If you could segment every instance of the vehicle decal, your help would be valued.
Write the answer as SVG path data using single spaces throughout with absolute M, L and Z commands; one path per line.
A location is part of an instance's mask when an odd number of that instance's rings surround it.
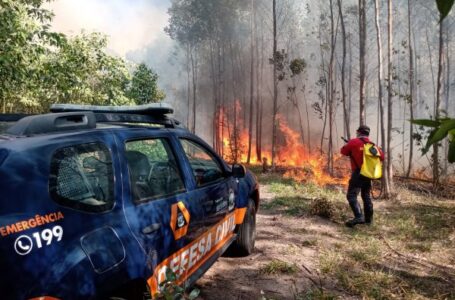
M 166 271 L 169 267 L 178 276 L 177 284 L 181 284 L 185 280 L 193 273 L 200 268 L 200 266 L 223 246 L 234 234 L 237 217 L 237 210 L 230 213 L 223 219 L 195 240 L 186 246 L 170 256 L 163 261 L 155 268 L 154 273 L 147 281 L 153 295 L 159 291 L 159 284 L 165 281 Z
M 215 200 L 215 206 L 216 204 L 215 212 L 217 213 L 221 211 L 225 211 L 226 210 L 228 205 L 227 201 L 224 200 L 226 199 L 222 197 L 220 198 Z
M 228 206 L 228 210 L 231 211 L 235 208 L 235 194 L 232 188 L 229 189 Z
M 5 236 L 23 231 L 55 222 L 64 218 L 64 214 L 60 212 L 55 212 L 47 214 L 43 216 L 38 214 L 33 218 L 32 218 L 1 227 L 0 228 L 0 235 Z
M 240 225 L 238 224 L 242 224 L 246 213 L 247 209 L 246 207 L 242 208 L 237 208 L 235 212 L 236 212 L 235 217 L 235 224 Z
M 35 232 L 30 236 L 26 235 L 22 235 L 18 237 L 15 241 L 14 246 L 16 253 L 22 256 L 29 254 L 32 250 L 35 244 L 38 249 L 44 246 L 50 246 L 54 241 L 58 242 L 62 240 L 63 234 L 63 229 L 60 225 L 56 225 L 51 229 L 48 228 L 41 231 Z
M 190 214 L 189 212 L 182 201 L 179 201 L 179 202 L 172 205 L 171 208 L 171 217 L 170 226 L 173 232 L 175 240 L 177 240 L 186 235 L 190 221 Z

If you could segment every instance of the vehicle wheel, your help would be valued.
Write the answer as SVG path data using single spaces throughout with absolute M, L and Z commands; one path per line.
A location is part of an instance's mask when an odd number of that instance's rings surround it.
M 246 256 L 252 253 L 254 249 L 255 240 L 256 234 L 256 209 L 254 201 L 251 199 L 249 199 L 247 210 L 243 222 L 239 227 L 237 234 L 237 238 L 233 245 L 233 249 L 235 253 L 239 255 Z

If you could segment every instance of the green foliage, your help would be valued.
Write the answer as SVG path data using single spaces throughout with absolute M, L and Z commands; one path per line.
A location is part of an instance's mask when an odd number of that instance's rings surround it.
M 50 54 L 44 59 L 42 75 L 43 81 L 42 87 L 41 100 L 42 104 L 59 102 L 60 103 L 76 103 L 110 105 L 117 105 L 134 104 L 134 102 L 125 96 L 125 92 L 130 79 L 130 76 L 125 63 L 122 59 L 108 55 L 105 51 L 107 43 L 107 37 L 98 33 L 87 34 L 83 33 L 68 40 L 56 51 Z
M 245 16 L 245 12 L 249 9 L 249 1 L 215 0 L 173 0 L 171 8 L 167 11 L 170 17 L 169 24 L 164 31 L 173 39 L 184 45 L 194 48 L 209 39 L 221 36 L 229 36 L 233 35 L 246 34 L 248 27 L 248 20 Z
M 302 58 L 296 58 L 291 61 L 289 67 L 291 71 L 292 75 L 290 76 L 295 76 L 300 74 L 303 72 L 307 65 L 305 60 Z
M 415 119 L 411 121 L 413 124 L 418 125 L 429 127 L 438 127 L 440 124 L 440 122 L 435 120 L 427 119 Z
M 442 21 L 449 13 L 454 3 L 454 0 L 436 0 L 436 2 L 438 9 L 440 13 L 440 20 Z
M 0 91 L 0 112 L 15 112 L 38 113 L 47 111 L 51 103 L 65 103 L 111 105 L 129 105 L 139 103 L 146 103 L 142 94 L 137 97 L 136 90 L 145 91 L 142 93 L 156 100 L 164 99 L 164 93 L 157 88 L 156 83 L 157 75 L 145 67 L 149 77 L 143 77 L 143 65 L 134 72 L 142 76 L 135 76 L 131 83 L 131 75 L 124 60 L 106 53 L 107 37 L 99 33 L 85 33 L 69 38 L 62 34 L 50 31 L 50 25 L 53 15 L 51 11 L 42 8 L 46 0 L 2 0 L 0 6 Z M 129 97 L 128 92 L 132 92 L 133 97 Z
M 448 136 L 449 142 L 448 160 L 451 164 L 455 162 L 455 119 L 444 118 L 442 119 L 435 120 L 421 119 L 411 120 L 412 123 L 418 125 L 433 128 L 431 131 L 423 151 L 424 154 L 427 153 L 432 145 L 436 144 Z
M 17 105 L 35 107 L 36 103 L 33 99 L 33 93 L 30 92 L 40 79 L 40 61 L 43 55 L 49 52 L 49 47 L 58 47 L 65 39 L 63 35 L 49 31 L 52 13 L 41 7 L 45 1 L 41 0 L 2 0 L 0 8 L 0 97 L 0 111 L 17 109 Z
M 148 159 L 152 162 L 167 162 L 169 158 L 162 140 L 160 139 L 152 139 L 148 140 L 141 140 L 128 142 L 126 145 L 126 151 L 137 151 L 142 153 L 146 155 Z
M 128 92 L 128 96 L 132 99 L 138 104 L 145 104 L 149 103 L 158 102 L 164 99 L 165 95 L 163 91 L 159 90 L 157 84 L 158 76 L 152 69 L 148 67 L 143 63 L 140 63 L 137 67 L 133 74 L 131 85 Z
M 160 292 L 154 295 L 154 299 L 163 300 L 193 300 L 197 298 L 200 294 L 200 290 L 195 288 L 189 294 L 185 293 L 185 289 L 176 283 L 178 279 L 176 274 L 170 268 L 166 268 L 166 278 L 164 282 L 160 284 Z

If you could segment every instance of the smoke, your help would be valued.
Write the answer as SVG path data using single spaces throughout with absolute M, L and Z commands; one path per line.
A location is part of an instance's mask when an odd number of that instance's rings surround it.
M 99 0 L 58 0 L 48 4 L 48 8 L 54 12 L 55 16 L 53 22 L 53 30 L 72 35 L 78 34 L 83 30 L 90 32 L 95 31 L 105 33 L 109 38 L 108 49 L 114 53 L 124 58 L 129 51 L 136 51 L 157 43 L 160 39 L 167 38 L 163 30 L 167 23 L 168 17 L 166 11 L 170 4 L 168 0 L 136 0 L 132 1 L 124 0 L 113 0 L 109 1 Z

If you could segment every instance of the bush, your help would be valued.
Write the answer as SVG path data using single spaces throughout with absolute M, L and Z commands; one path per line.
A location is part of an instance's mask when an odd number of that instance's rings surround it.
M 334 207 L 333 203 L 328 200 L 328 199 L 324 197 L 322 198 L 317 198 L 313 200 L 312 200 L 311 204 L 310 213 L 313 215 L 319 216 L 323 218 L 329 219 L 333 217 L 334 213 Z

